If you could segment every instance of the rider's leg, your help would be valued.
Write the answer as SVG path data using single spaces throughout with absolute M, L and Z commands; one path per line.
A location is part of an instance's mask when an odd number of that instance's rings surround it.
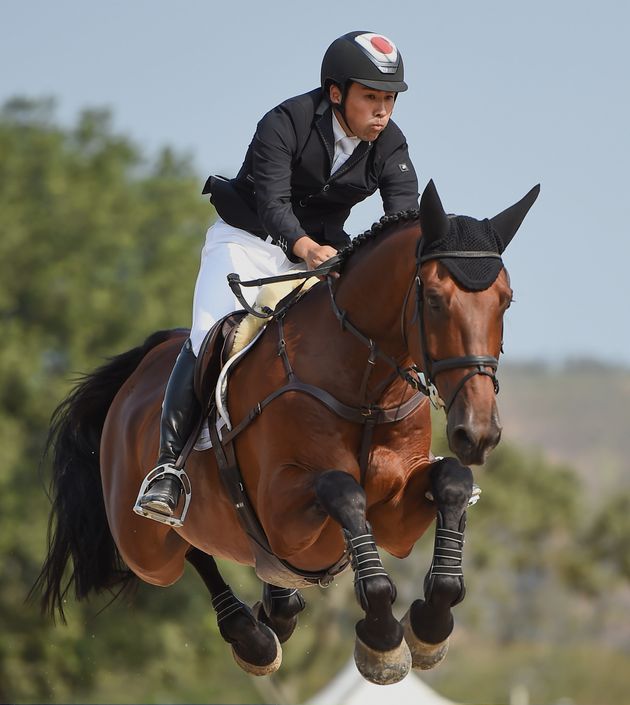
M 194 426 L 199 409 L 193 390 L 195 358 L 207 333 L 218 319 L 241 306 L 225 282 L 227 274 L 238 271 L 244 279 L 257 278 L 304 268 L 304 263 L 296 265 L 288 260 L 281 249 L 219 220 L 208 230 L 194 293 L 192 326 L 190 336 L 176 362 L 167 386 L 161 420 L 160 456 L 157 465 L 172 468 Z M 167 474 L 157 478 L 137 501 L 134 512 L 159 520 L 163 517 L 167 518 L 166 523 L 177 526 L 182 522 L 173 517 L 182 487 L 177 475 Z M 243 291 L 249 303 L 253 304 L 257 293 L 254 287 Z
M 201 409 L 194 393 L 194 373 L 196 358 L 192 350 L 190 339 L 188 338 L 178 356 L 170 376 L 166 389 L 161 416 L 160 449 L 156 468 L 173 469 L 184 445 L 193 430 Z M 178 504 L 179 496 L 183 489 L 180 481 L 175 474 L 167 474 L 152 483 L 139 501 L 140 506 L 166 516 L 172 516 Z

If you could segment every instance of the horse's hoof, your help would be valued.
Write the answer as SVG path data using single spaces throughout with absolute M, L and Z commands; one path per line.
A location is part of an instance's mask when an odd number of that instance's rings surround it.
M 404 639 L 408 646 L 411 653 L 412 661 L 412 665 L 414 669 L 429 670 L 433 668 L 443 661 L 448 650 L 448 638 L 437 644 L 431 644 L 421 641 L 415 634 L 412 627 L 410 617 L 410 611 L 409 609 L 401 620 L 401 623 L 404 629 Z
M 258 676 L 263 676 L 271 674 L 278 670 L 282 661 L 282 648 L 275 633 L 265 625 L 259 624 L 260 629 L 268 631 L 273 640 L 275 647 L 275 653 L 273 658 L 269 663 L 261 665 L 250 663 L 241 658 L 233 646 L 232 651 L 233 656 L 237 664 L 245 671 L 250 674 Z
M 412 661 L 409 649 L 404 638 L 399 646 L 388 651 L 378 651 L 368 646 L 357 637 L 355 643 L 354 657 L 357 668 L 363 677 L 370 682 L 380 685 L 386 685 L 398 682 L 404 678 L 410 670 Z

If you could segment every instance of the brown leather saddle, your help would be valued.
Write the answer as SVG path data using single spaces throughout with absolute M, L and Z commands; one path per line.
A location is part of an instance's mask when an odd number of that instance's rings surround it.
M 240 323 L 246 315 L 246 311 L 238 311 L 229 314 L 217 321 L 207 334 L 201 346 L 197 359 L 194 375 L 194 385 L 195 393 L 206 415 L 213 404 L 214 390 L 222 367 L 226 363 L 233 345 L 235 335 Z

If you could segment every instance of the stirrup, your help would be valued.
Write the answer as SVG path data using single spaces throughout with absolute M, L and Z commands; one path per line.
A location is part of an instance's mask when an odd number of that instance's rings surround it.
M 133 510 L 138 515 L 155 520 L 173 527 L 182 527 L 189 508 L 191 497 L 191 484 L 188 476 L 183 468 L 178 469 L 171 463 L 166 463 L 158 466 L 149 472 L 142 482 Z M 169 516 L 159 513 L 151 509 L 140 506 L 140 500 L 148 490 L 151 484 L 167 476 L 168 475 L 176 477 L 179 481 L 184 491 L 184 504 L 180 516 L 175 515 Z

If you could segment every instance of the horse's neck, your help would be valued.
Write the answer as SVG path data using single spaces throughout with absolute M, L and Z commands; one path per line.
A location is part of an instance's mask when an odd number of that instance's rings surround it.
M 372 367 L 368 361 L 370 350 L 366 340 L 371 340 L 381 352 L 402 365 L 406 364 L 408 355 L 401 331 L 401 315 L 407 291 L 413 280 L 415 269 L 415 247 L 419 228 L 411 226 L 364 245 L 365 249 L 355 252 L 335 287 L 335 303 L 341 316 L 362 334 L 362 338 L 343 328 L 337 317 L 333 315 L 331 303 L 318 300 L 318 305 L 328 308 L 328 313 L 322 317 L 320 308 L 311 310 L 311 317 L 299 335 L 302 360 L 308 361 L 301 372 L 313 383 L 328 389 L 339 389 L 341 398 L 348 403 L 363 404 L 362 392 L 365 376 L 369 373 L 369 393 L 381 389 L 393 372 L 392 367 L 379 359 Z M 382 401 L 394 394 L 400 402 L 401 389 L 405 384 L 401 381 L 390 386 Z
M 401 315 L 407 293 L 413 282 L 416 268 L 415 258 L 419 229 L 417 224 L 411 224 L 406 227 L 367 244 L 365 252 L 358 251 L 353 257 L 357 261 L 351 261 L 339 284 L 336 299 L 340 308 L 346 312 L 349 320 L 367 336 L 390 350 L 390 354 L 402 355 L 405 351 L 401 332 Z

